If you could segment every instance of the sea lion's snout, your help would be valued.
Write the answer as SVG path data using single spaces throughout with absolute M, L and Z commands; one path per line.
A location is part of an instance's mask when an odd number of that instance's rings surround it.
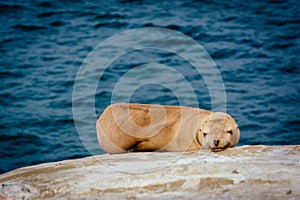
M 225 144 L 227 145 L 222 146 L 218 144 L 218 147 L 216 144 L 215 147 L 211 148 L 212 151 L 215 152 L 221 151 L 226 149 L 230 147 L 230 143 Z
M 216 147 L 218 147 L 219 144 L 219 140 L 214 140 L 213 142 Z

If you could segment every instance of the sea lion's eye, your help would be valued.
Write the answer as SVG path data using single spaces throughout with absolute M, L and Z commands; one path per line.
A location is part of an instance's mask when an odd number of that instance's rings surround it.
M 227 132 L 232 135 L 233 134 L 232 130 L 228 131 Z

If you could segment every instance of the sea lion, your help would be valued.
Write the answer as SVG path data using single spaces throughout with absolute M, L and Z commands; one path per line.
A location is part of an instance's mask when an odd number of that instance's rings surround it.
M 233 118 L 227 114 L 219 112 L 215 113 L 202 109 L 178 106 L 169 106 L 142 104 L 132 104 L 121 103 L 117 104 L 113 104 L 107 107 L 97 121 L 96 126 L 98 141 L 103 150 L 110 154 L 121 153 L 128 151 L 188 151 L 203 148 L 207 148 L 213 151 L 223 150 L 229 147 L 233 147 L 238 143 L 240 135 L 239 129 L 237 124 Z

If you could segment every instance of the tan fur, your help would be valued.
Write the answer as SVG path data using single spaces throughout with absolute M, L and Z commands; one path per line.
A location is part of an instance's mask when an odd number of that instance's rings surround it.
M 209 148 L 215 150 L 221 150 L 231 146 L 235 146 L 238 142 L 240 133 L 234 119 L 225 113 L 213 113 L 201 109 L 177 106 L 167 106 L 140 104 L 127 104 L 114 104 L 107 107 L 97 121 L 96 128 L 99 143 L 103 150 L 109 153 L 121 153 L 129 150 L 140 151 L 187 151 L 202 148 Z M 219 140 L 217 147 L 216 140 Z M 206 134 L 204 138 L 204 133 Z

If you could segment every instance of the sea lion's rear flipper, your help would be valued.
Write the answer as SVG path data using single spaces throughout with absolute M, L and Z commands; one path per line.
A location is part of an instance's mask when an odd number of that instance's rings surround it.
M 133 145 L 126 150 L 129 152 L 149 152 L 158 150 L 157 147 L 155 149 L 155 145 L 153 143 L 146 140 L 147 141 L 141 141 Z

